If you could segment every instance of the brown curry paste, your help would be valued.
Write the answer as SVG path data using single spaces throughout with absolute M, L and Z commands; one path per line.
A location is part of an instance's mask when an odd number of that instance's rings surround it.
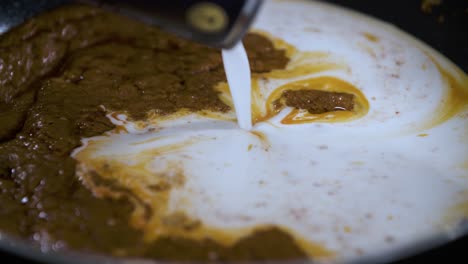
M 144 119 L 150 110 L 160 114 L 169 114 L 183 107 L 193 111 L 205 109 L 224 112 L 230 109 L 219 98 L 213 86 L 226 79 L 219 50 L 192 43 L 172 36 L 159 30 L 98 9 L 82 6 L 67 6 L 33 19 L 4 35 L 0 39 L 0 230 L 55 249 L 67 248 L 115 255 L 177 260 L 206 260 L 215 253 L 220 260 L 264 259 L 285 259 L 305 257 L 305 253 L 296 246 L 291 236 L 276 228 L 260 231 L 227 248 L 207 239 L 201 242 L 168 237 L 144 244 L 141 232 L 130 227 L 128 221 L 132 206 L 127 200 L 97 199 L 81 184 L 75 175 L 75 161 L 69 154 L 79 146 L 81 138 L 99 135 L 114 128 L 107 118 L 101 106 L 108 110 L 125 111 L 134 119 Z M 252 64 L 252 71 L 258 73 L 284 68 L 288 61 L 284 51 L 275 49 L 269 40 L 259 35 L 249 34 L 244 41 Z
M 352 111 L 354 108 L 354 95 L 346 93 L 315 90 L 287 90 L 282 93 L 282 97 L 274 102 L 274 107 L 279 108 L 284 105 L 300 109 L 304 109 L 313 114 L 318 114 L 335 111 Z

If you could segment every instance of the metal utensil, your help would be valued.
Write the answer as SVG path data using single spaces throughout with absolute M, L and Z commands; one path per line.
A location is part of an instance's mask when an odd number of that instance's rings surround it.
M 77 1 L 65 0 L 40 1 L 18 0 L 16 1 L 4 1 L 0 5 L 0 16 L 3 24 L 0 24 L 0 34 L 20 24 L 31 17 L 61 5 L 72 3 L 82 3 L 94 5 L 110 11 L 116 12 L 151 25 L 159 26 L 164 30 L 169 31 L 184 38 L 190 39 L 207 45 L 219 48 L 230 48 L 240 40 L 248 30 L 263 1 L 259 0 L 248 0 L 230 1 L 214 0 L 210 1 L 188 0 L 155 1 L 135 0 L 81 0 Z

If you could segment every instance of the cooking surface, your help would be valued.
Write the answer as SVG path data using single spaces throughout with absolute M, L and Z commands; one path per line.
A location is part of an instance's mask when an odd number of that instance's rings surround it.
M 466 56 L 464 57 L 463 56 L 463 51 L 461 56 L 457 56 L 457 58 L 461 57 L 462 58 L 465 58 L 464 60 L 462 59 L 462 61 L 466 61 L 466 60 Z M 461 46 L 464 46 L 462 45 L 457 45 L 457 49 L 458 48 Z M 459 59 L 454 59 L 454 61 L 461 60 Z M 451 53 L 449 52 L 451 51 L 447 51 L 447 54 Z M 444 37 L 445 40 L 444 41 L 447 39 L 448 39 L 450 38 L 446 38 Z M 447 24 L 449 20 L 447 18 Z M 429 17 L 432 19 L 433 19 L 433 17 Z M 466 67 L 464 68 L 465 70 L 466 72 Z M 442 51 L 444 52 L 443 48 Z M 446 33 L 445 31 L 444 35 Z M 466 55 L 466 53 L 464 54 Z M 448 36 L 448 33 L 447 34 Z M 450 55 L 449 56 L 450 58 Z

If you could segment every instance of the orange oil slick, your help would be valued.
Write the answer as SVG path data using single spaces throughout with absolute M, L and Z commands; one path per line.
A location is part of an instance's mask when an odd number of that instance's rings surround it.
M 281 109 L 275 109 L 273 103 L 282 96 L 283 92 L 289 90 L 316 90 L 332 92 L 340 92 L 354 95 L 355 105 L 354 109 L 351 111 L 336 111 L 317 114 L 310 113 L 306 110 L 298 109 L 293 110 L 280 122 L 284 124 L 298 124 L 314 122 L 340 122 L 349 121 L 364 116 L 369 111 L 369 104 L 363 93 L 356 87 L 349 83 L 333 77 L 325 76 L 324 76 L 302 80 L 286 84 L 276 89 L 269 97 L 267 101 L 267 113 L 264 118 L 267 118 L 275 113 L 278 113 Z
M 432 119 L 427 123 L 423 127 L 423 129 L 428 129 L 436 126 L 445 122 L 462 111 L 468 109 L 468 75 L 456 67 L 455 70 L 458 78 L 440 65 L 434 57 L 427 53 L 426 54 L 431 60 L 437 68 L 445 84 L 446 90 L 445 94 Z

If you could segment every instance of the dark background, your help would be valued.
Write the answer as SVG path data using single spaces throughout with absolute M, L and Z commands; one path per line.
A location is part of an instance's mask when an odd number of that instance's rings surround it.
M 410 34 L 425 42 L 443 54 L 454 62 L 467 73 L 468 71 L 468 0 L 442 0 L 441 4 L 433 7 L 430 13 L 422 11 L 421 4 L 423 0 L 325 0 L 323 1 L 333 3 L 353 9 L 391 23 Z
M 421 0 L 328 0 L 325 2 L 330 2 L 351 8 L 389 22 L 422 40 L 449 58 L 459 66 L 465 73 L 468 72 L 468 0 L 444 0 L 441 5 L 433 7 L 431 12 L 423 12 L 421 6 Z M 416 263 L 425 263 L 429 261 L 435 261 L 441 263 L 468 263 L 468 235 L 443 246 L 430 251 L 395 263 L 401 264 Z M 0 251 L 0 263 L 24 263 L 37 264 L 37 262 L 32 262 L 10 254 L 6 252 Z

